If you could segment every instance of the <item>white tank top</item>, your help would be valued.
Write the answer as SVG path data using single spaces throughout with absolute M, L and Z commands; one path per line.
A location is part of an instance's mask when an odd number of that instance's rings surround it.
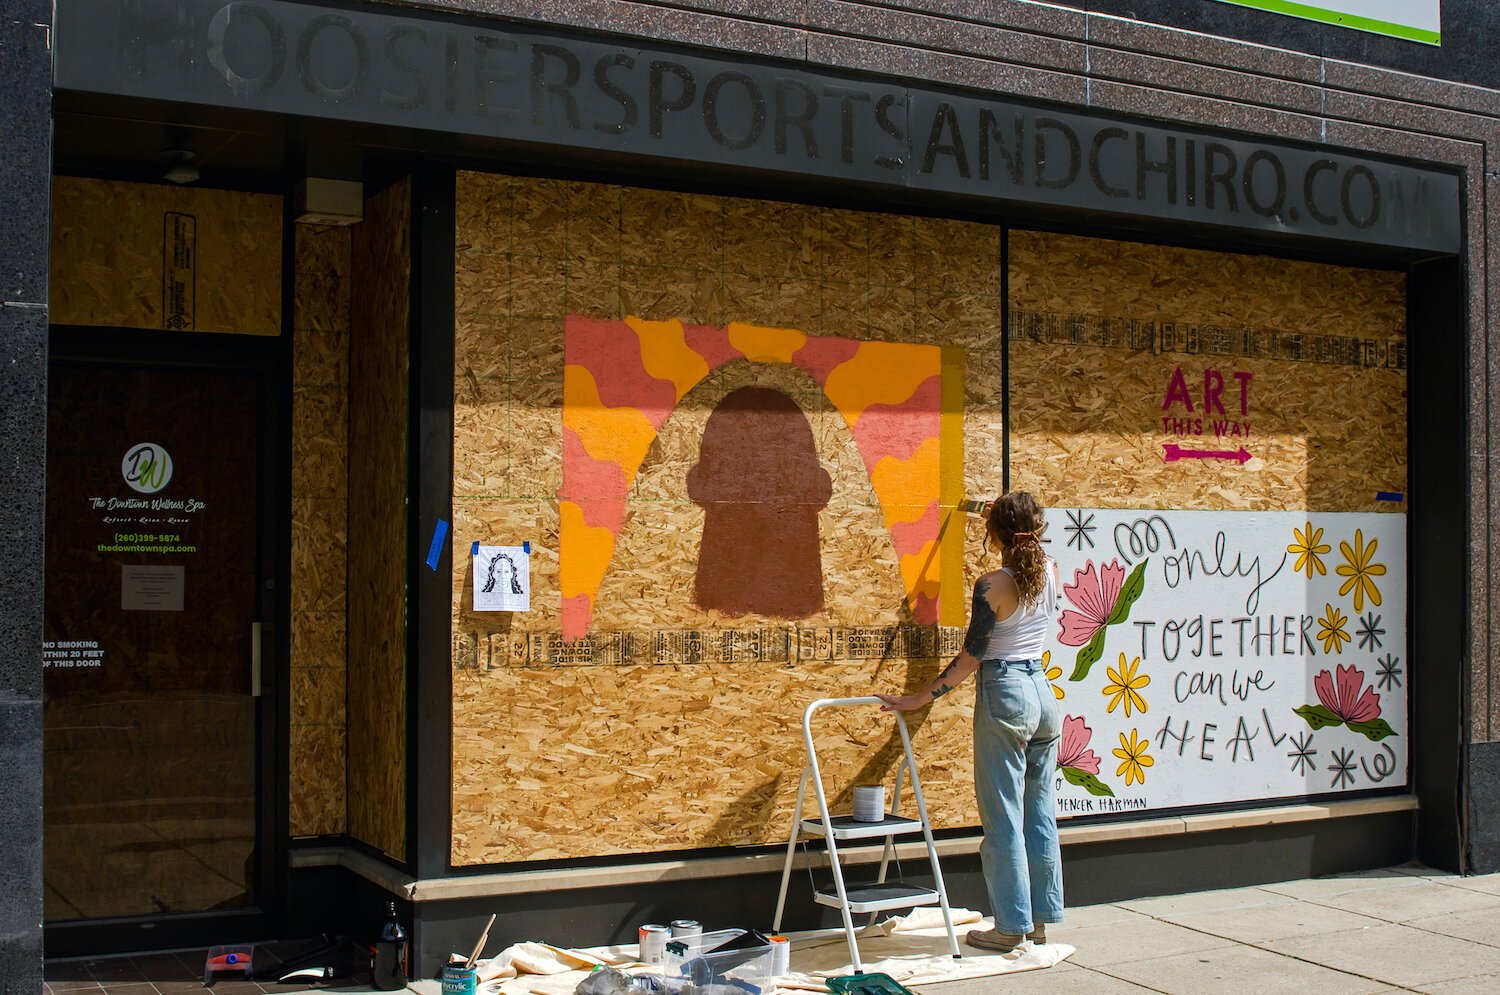
M 1033 660 L 1041 657 L 1056 606 L 1057 594 L 1054 578 L 1054 561 L 1049 557 L 1046 561 L 1044 588 L 1036 604 L 1029 609 L 1020 604 L 1009 617 L 994 624 L 985 651 L 979 659 L 1015 661 Z M 1001 568 L 1002 572 L 1012 575 L 1010 568 Z

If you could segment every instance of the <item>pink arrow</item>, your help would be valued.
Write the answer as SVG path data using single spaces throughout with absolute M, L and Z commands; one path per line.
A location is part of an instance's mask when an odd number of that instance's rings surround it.
M 1243 446 L 1236 451 L 1190 449 L 1182 447 L 1174 443 L 1164 443 L 1165 455 L 1165 462 L 1172 462 L 1182 459 L 1223 459 L 1236 461 L 1242 465 L 1251 458 L 1251 455 Z

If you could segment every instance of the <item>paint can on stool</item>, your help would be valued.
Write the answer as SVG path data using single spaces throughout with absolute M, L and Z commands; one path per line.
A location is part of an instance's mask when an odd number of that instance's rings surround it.
M 885 819 L 885 785 L 861 785 L 854 788 L 854 805 L 853 820 L 859 822 L 878 823 Z
M 464 962 L 446 964 L 441 968 L 440 981 L 440 988 L 442 995 L 475 995 L 477 972 L 475 968 L 466 966 Z

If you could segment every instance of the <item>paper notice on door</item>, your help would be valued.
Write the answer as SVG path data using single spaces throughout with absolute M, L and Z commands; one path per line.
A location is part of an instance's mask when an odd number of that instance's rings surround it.
M 121 565 L 121 609 L 128 611 L 172 611 L 179 612 L 184 611 L 185 566 Z

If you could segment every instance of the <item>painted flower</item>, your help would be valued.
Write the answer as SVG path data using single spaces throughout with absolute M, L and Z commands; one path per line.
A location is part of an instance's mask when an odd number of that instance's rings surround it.
M 1060 666 L 1055 667 L 1051 666 L 1051 652 L 1048 650 L 1043 652 L 1042 662 L 1045 675 L 1051 686 L 1056 699 L 1061 700 L 1065 698 L 1065 692 L 1064 688 L 1055 683 L 1062 675 L 1062 670 Z
M 1058 768 L 1073 768 L 1097 775 L 1100 768 L 1100 759 L 1089 747 L 1092 731 L 1082 716 L 1064 716 L 1064 727 L 1058 750 L 1057 763 Z
M 1363 542 L 1362 531 L 1357 528 L 1353 547 L 1346 541 L 1340 541 L 1340 550 L 1346 562 L 1336 567 L 1336 573 L 1347 578 L 1338 591 L 1341 596 L 1353 593 L 1353 605 L 1356 612 L 1363 611 L 1366 596 L 1373 606 L 1380 606 L 1382 602 L 1380 591 L 1373 578 L 1386 574 L 1385 564 L 1372 562 L 1379 540 L 1373 537 L 1366 546 Z
M 1380 717 L 1381 711 L 1379 697 L 1372 686 L 1364 686 L 1365 673 L 1352 665 L 1338 665 L 1336 681 L 1326 669 L 1319 672 L 1314 679 L 1314 689 L 1321 704 L 1346 723 L 1364 723 Z
M 1125 776 L 1126 787 L 1133 783 L 1145 784 L 1145 769 L 1154 765 L 1154 758 L 1145 751 L 1151 741 L 1139 739 L 1137 730 L 1132 729 L 1128 739 L 1124 733 L 1119 734 L 1120 747 L 1112 750 L 1113 755 L 1122 761 L 1117 768 L 1116 774 Z
M 1320 575 L 1327 575 L 1320 554 L 1327 554 L 1331 548 L 1326 544 L 1321 543 L 1324 530 L 1320 528 L 1315 529 L 1311 522 L 1307 522 L 1305 532 L 1293 527 L 1295 541 L 1287 547 L 1287 553 L 1296 555 L 1297 559 L 1294 564 L 1294 571 L 1304 572 L 1309 579 L 1313 576 L 1314 569 Z
M 1091 560 L 1083 570 L 1075 569 L 1074 584 L 1064 586 L 1063 591 L 1074 607 L 1063 611 L 1060 618 L 1061 630 L 1059 641 L 1068 646 L 1083 646 L 1091 640 L 1096 632 L 1104 626 L 1115 606 L 1126 575 L 1124 567 L 1116 559 L 1108 565 L 1100 564 L 1097 569 Z
M 1352 640 L 1345 627 L 1347 619 L 1343 613 L 1329 603 L 1325 603 L 1325 613 L 1319 620 L 1319 629 L 1317 637 L 1323 644 L 1325 654 L 1341 653 L 1343 644 Z
M 1112 682 L 1103 688 L 1102 693 L 1111 699 L 1106 710 L 1111 713 L 1123 700 L 1125 716 L 1131 716 L 1132 709 L 1143 713 L 1147 711 L 1147 703 L 1137 690 L 1148 685 L 1151 679 L 1148 675 L 1136 673 L 1141 663 L 1139 656 L 1127 663 L 1125 654 L 1121 652 L 1119 669 L 1111 667 L 1107 670 Z

